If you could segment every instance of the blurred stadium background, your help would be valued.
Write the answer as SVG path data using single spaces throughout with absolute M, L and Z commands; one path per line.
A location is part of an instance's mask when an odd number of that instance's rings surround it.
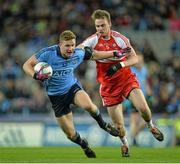
M 147 79 L 153 94 L 148 98 L 153 114 L 155 120 L 165 134 L 165 140 L 161 143 L 156 142 L 146 130 L 142 130 L 137 137 L 137 145 L 145 147 L 165 147 L 169 146 L 180 145 L 180 77 L 179 73 L 180 65 L 180 0 L 79 0 L 1 0 L 0 5 L 0 93 L 0 146 L 73 146 L 75 145 L 68 141 L 63 133 L 56 124 L 49 101 L 42 87 L 41 83 L 35 81 L 22 72 L 22 65 L 27 58 L 43 47 L 57 43 L 59 34 L 64 30 L 71 29 L 76 35 L 80 44 L 86 37 L 95 32 L 94 26 L 90 19 L 92 11 L 99 8 L 108 10 L 112 16 L 113 29 L 117 30 L 129 37 L 134 46 L 143 53 L 145 62 L 149 75 Z M 108 135 L 102 131 L 88 114 L 81 109 L 74 107 L 74 121 L 80 134 L 88 139 L 91 145 L 96 146 L 119 146 L 119 140 Z M 84 62 L 78 70 L 77 73 L 85 89 L 90 95 L 96 105 L 98 105 L 106 120 L 110 121 L 105 108 L 103 107 L 98 92 L 99 87 L 95 78 L 95 62 Z M 133 144 L 129 131 L 129 119 L 131 112 L 131 106 L 125 103 L 124 111 L 128 137 L 131 145 Z

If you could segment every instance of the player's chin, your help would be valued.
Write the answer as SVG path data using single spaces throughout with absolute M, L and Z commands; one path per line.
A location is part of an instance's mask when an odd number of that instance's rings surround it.
M 104 32 L 99 32 L 99 33 L 102 37 L 104 34 Z
M 103 32 L 101 33 L 100 33 L 102 37 L 106 37 L 107 35 L 107 34 Z
M 74 54 L 72 53 L 68 53 L 65 55 L 69 58 Z

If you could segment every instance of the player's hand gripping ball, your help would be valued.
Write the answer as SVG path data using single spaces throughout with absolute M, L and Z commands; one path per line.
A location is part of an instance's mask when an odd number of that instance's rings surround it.
M 37 63 L 34 67 L 34 69 L 35 73 L 33 77 L 33 78 L 37 80 L 43 81 L 50 78 L 52 76 L 53 72 L 52 68 L 48 63 L 44 62 L 41 62 Z

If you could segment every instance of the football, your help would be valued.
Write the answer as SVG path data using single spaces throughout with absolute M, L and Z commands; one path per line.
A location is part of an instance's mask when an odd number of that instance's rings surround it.
M 49 76 L 50 77 L 51 77 L 53 73 L 53 69 L 52 68 L 48 63 L 44 62 L 40 62 L 38 63 L 34 66 L 34 70 L 37 74 L 37 72 L 42 71 L 41 73 L 44 74 L 48 74 Z

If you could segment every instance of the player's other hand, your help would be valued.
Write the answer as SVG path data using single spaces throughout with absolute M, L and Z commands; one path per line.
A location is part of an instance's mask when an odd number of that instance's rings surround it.
M 114 56 L 114 57 L 121 58 L 125 56 L 127 54 L 125 53 L 130 53 L 131 52 L 131 48 L 129 47 L 122 49 L 119 51 L 115 51 L 113 52 Z
M 123 67 L 121 62 L 113 65 L 107 70 L 106 75 L 107 76 L 111 76 L 115 73 L 120 69 Z
M 43 82 L 45 80 L 49 78 L 49 75 L 48 74 L 44 74 L 41 72 L 37 72 L 36 74 L 35 72 L 33 77 L 35 80 L 39 80 Z
M 33 77 L 36 81 L 37 80 L 43 81 L 49 78 L 49 75 L 47 74 L 35 73 Z
M 124 67 L 124 66 L 123 62 L 121 62 L 113 65 L 107 70 L 106 75 L 107 76 L 111 76 L 115 73 L 120 69 Z M 122 49 L 119 51 L 114 51 L 113 54 L 114 52 L 114 57 L 121 58 L 125 56 L 127 54 L 125 53 L 130 53 L 131 52 L 131 48 L 129 47 Z
M 43 81 L 49 78 L 49 74 L 51 73 L 45 74 L 43 73 L 43 69 L 47 66 L 42 66 L 40 70 L 39 71 L 34 73 L 33 77 L 36 81 L 37 80 Z
M 50 72 L 45 74 L 44 72 L 43 74 L 43 69 L 47 67 L 47 65 L 43 65 L 40 69 L 39 71 L 34 73 L 33 78 L 36 80 L 42 81 L 43 83 L 43 81 L 48 79 L 49 77 Z

